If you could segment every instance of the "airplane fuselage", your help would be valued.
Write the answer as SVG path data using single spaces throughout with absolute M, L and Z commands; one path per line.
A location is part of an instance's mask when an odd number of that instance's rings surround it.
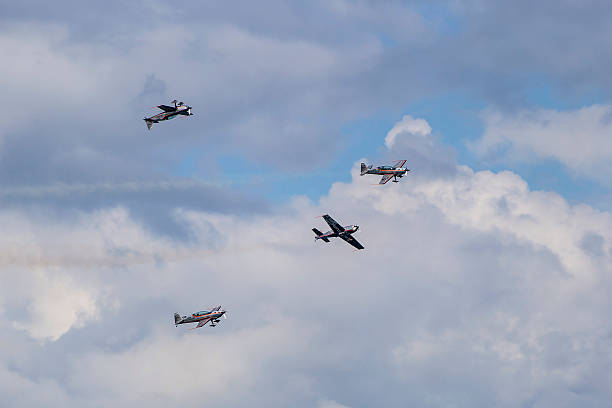
M 392 175 L 401 177 L 406 174 L 409 170 L 410 169 L 402 168 L 392 168 L 378 167 L 374 169 L 369 169 L 362 174 L 388 175 L 390 174 Z
M 191 108 L 186 106 L 179 106 L 176 111 L 168 112 L 162 112 L 160 113 L 145 119 L 145 121 L 149 121 L 155 123 L 166 120 L 172 119 L 178 116 L 178 115 L 189 116 L 191 115 Z
M 329 238 L 332 237 L 338 237 L 341 235 L 350 235 L 356 232 L 359 228 L 359 226 L 355 225 L 344 226 L 344 231 L 340 233 L 337 233 L 333 231 L 329 231 L 319 236 L 316 236 L 315 239 Z

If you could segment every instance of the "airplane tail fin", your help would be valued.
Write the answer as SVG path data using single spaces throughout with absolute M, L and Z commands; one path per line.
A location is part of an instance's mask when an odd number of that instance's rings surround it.
M 361 171 L 360 175 L 362 176 L 367 173 L 367 171 L 371 169 L 371 166 L 367 166 L 366 164 L 362 162 L 361 165 Z
M 325 237 L 322 237 L 323 233 L 318 230 L 319 229 L 313 228 L 312 231 L 316 234 L 315 241 L 318 239 L 321 239 L 326 242 L 329 242 L 329 239 Z
M 151 130 L 152 126 L 153 126 L 154 122 L 146 119 L 144 119 L 146 123 L 148 130 Z
M 174 313 L 174 316 L 175 324 L 181 323 L 179 322 L 182 320 L 181 316 L 177 313 Z

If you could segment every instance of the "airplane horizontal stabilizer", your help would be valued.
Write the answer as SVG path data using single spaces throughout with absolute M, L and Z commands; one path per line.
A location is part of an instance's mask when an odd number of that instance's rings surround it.
M 326 237 L 322 237 L 323 233 L 318 230 L 319 229 L 313 228 L 312 230 L 317 236 L 316 240 L 317 239 L 321 239 L 326 242 L 330 242 L 328 238 Z

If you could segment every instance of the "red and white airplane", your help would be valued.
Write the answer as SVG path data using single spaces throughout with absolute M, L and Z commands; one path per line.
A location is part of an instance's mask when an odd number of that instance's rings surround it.
M 172 119 L 180 115 L 185 116 L 192 116 L 191 107 L 186 105 L 182 102 L 176 101 L 178 100 L 173 100 L 174 107 L 166 105 L 159 105 L 156 107 L 164 111 L 164 112 L 155 115 L 144 119 L 149 130 L 152 128 L 153 124 L 158 123 L 161 121 Z
M 364 247 L 351 235 L 359 229 L 359 225 L 351 225 L 343 227 L 327 214 L 321 216 L 327 223 L 332 230 L 324 233 L 315 228 L 311 229 L 316 234 L 315 241 L 319 239 L 323 240 L 325 242 L 329 242 L 329 238 L 334 237 L 338 237 L 342 239 L 359 250 L 364 249 Z
M 376 168 L 373 168 L 372 165 L 368 166 L 364 163 L 361 163 L 361 176 L 368 174 L 372 174 L 383 175 L 382 179 L 380 180 L 379 184 L 386 184 L 392 177 L 394 182 L 399 182 L 398 178 L 402 177 L 410 170 L 403 167 L 406 161 L 407 160 L 400 160 L 389 166 L 380 166 Z
M 198 328 L 203 326 L 210 321 L 211 322 L 210 326 L 213 327 L 220 322 L 220 318 L 222 315 L 225 319 L 227 318 L 225 310 L 220 310 L 222 306 L 217 306 L 219 307 L 214 308 L 209 311 L 206 310 L 194 313 L 190 316 L 183 316 L 181 317 L 178 313 L 174 313 L 175 326 L 178 326 L 179 324 L 192 323 L 199 323 L 193 328 Z

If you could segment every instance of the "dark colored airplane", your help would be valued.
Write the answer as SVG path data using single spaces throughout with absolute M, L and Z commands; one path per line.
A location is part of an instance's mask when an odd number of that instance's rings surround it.
M 179 324 L 192 323 L 198 323 L 194 328 L 198 328 L 203 326 L 210 321 L 212 322 L 210 326 L 215 328 L 216 324 L 220 322 L 220 316 L 227 318 L 226 311 L 220 310 L 222 306 L 217 306 L 219 307 L 214 308 L 209 311 L 202 311 L 194 313 L 190 316 L 183 316 L 181 317 L 178 313 L 174 313 L 175 326 L 178 326 Z
M 399 160 L 391 166 L 380 166 L 374 169 L 371 165 L 367 167 L 365 163 L 361 163 L 361 176 L 368 174 L 372 174 L 383 175 L 382 179 L 380 180 L 379 184 L 386 184 L 392 177 L 394 182 L 398 182 L 397 177 L 401 178 L 410 170 L 403 167 L 401 167 L 405 164 L 406 160 Z
M 145 121 L 149 130 L 152 128 L 153 124 L 163 121 L 175 118 L 179 115 L 186 116 L 192 116 L 191 109 L 193 109 L 189 106 L 185 106 L 183 102 L 178 102 L 177 100 L 173 100 L 174 107 L 166 105 L 160 105 L 156 107 L 164 111 L 165 112 L 160 113 L 148 118 L 144 118 L 144 122 Z
M 313 227 L 312 231 L 316 234 L 315 241 L 320 239 L 326 242 L 330 242 L 328 238 L 334 237 L 338 237 L 342 239 L 359 250 L 364 249 L 364 247 L 351 235 L 359 229 L 359 226 L 353 225 L 343 227 L 339 224 L 331 217 L 326 214 L 322 216 L 332 230 L 324 234 L 317 229 Z

